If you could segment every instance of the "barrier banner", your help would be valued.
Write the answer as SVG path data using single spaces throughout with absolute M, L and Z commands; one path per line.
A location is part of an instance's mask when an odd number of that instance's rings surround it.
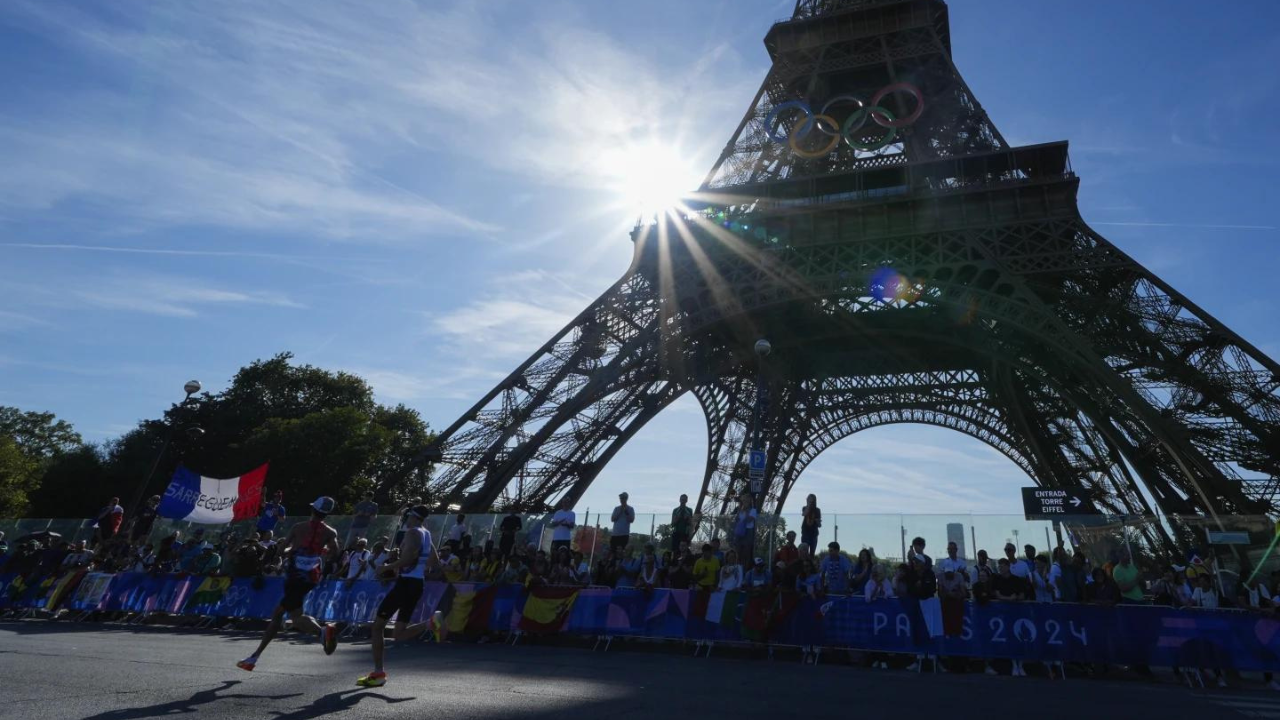
M 1269 614 L 1228 610 L 1210 611 L 1136 605 L 1107 606 L 1049 603 L 966 603 L 961 621 L 935 627 L 933 637 L 906 602 L 888 598 L 868 603 L 859 598 L 837 597 L 816 599 L 794 593 L 761 593 L 560 587 L 428 582 L 411 621 L 421 622 L 438 609 L 445 613 L 448 630 L 469 634 L 512 631 L 758 642 L 850 648 L 878 652 L 948 656 L 1280 671 L 1280 620 Z M 70 609 L 166 613 L 268 619 L 283 593 L 283 577 L 232 578 L 72 571 L 40 579 L 0 574 L 0 607 L 35 608 L 60 604 Z M 307 598 L 305 611 L 323 621 L 369 623 L 392 584 L 372 580 L 322 582 Z

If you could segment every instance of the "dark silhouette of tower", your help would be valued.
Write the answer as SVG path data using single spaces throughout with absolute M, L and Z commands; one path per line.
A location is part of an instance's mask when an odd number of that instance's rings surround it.
M 581 495 L 611 458 L 642 426 L 683 393 L 693 393 L 706 413 L 710 445 L 697 506 L 719 513 L 747 482 L 746 453 L 759 382 L 765 384 L 760 429 L 768 453 L 763 508 L 779 510 L 805 467 L 826 448 L 858 430 L 893 423 L 928 423 L 967 433 L 1007 455 L 1041 486 L 1072 489 L 1115 514 L 1148 514 L 1159 508 L 1180 535 L 1178 517 L 1268 512 L 1280 478 L 1280 366 L 1088 227 L 1079 214 L 1066 141 L 1010 148 L 952 63 L 947 5 L 940 0 L 799 0 L 791 19 L 775 24 L 764 38 L 773 66 L 691 208 L 636 227 L 633 263 L 620 280 L 439 436 L 430 486 L 440 502 L 477 512 L 499 505 L 536 509 Z M 751 350 L 758 338 L 768 338 L 774 351 L 762 361 Z

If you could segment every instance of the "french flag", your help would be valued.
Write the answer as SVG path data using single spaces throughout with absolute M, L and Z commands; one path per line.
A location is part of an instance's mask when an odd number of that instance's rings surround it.
M 182 466 L 177 468 L 158 508 L 158 514 L 162 517 L 187 521 L 200 524 L 224 524 L 256 516 L 261 506 L 262 490 L 269 465 L 265 464 L 238 477 L 226 479 L 220 479 L 201 476 Z

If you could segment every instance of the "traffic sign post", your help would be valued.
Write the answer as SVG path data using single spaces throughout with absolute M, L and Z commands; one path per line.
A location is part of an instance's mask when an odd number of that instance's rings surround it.
M 757 495 L 763 491 L 763 481 L 767 464 L 767 454 L 765 450 L 751 450 L 749 456 L 749 472 L 750 486 L 752 494 Z
M 1086 498 L 1082 498 L 1079 493 L 1066 490 L 1032 487 L 1021 489 L 1026 519 L 1031 520 L 1056 519 L 1069 516 L 1099 515 L 1097 509 Z

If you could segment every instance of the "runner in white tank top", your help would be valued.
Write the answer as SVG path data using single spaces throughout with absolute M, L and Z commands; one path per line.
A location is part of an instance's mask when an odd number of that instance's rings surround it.
M 429 621 L 409 624 L 423 592 L 423 582 L 427 568 L 439 562 L 430 535 L 422 525 L 429 512 L 428 507 L 419 505 L 411 509 L 407 515 L 407 526 L 400 547 L 400 559 L 385 565 L 379 571 L 380 579 L 389 580 L 394 577 L 395 583 L 378 608 L 372 634 L 373 671 L 357 680 L 359 687 L 380 687 L 385 685 L 387 676 L 383 667 L 385 629 L 392 616 L 396 617 L 393 632 L 393 640 L 400 641 L 420 634 L 440 620 L 438 611 Z

